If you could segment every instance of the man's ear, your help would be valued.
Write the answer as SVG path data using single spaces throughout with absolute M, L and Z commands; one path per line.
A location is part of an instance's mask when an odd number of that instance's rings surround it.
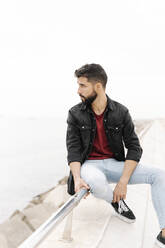
M 96 88 L 98 90 L 102 89 L 102 85 L 99 81 L 98 84 L 97 82 L 95 86 Z

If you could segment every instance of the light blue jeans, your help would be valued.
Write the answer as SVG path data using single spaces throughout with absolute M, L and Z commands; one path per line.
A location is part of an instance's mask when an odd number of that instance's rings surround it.
M 80 172 L 81 178 L 90 186 L 90 191 L 95 197 L 103 199 L 109 203 L 111 203 L 113 199 L 113 192 L 109 184 L 110 183 L 117 183 L 119 180 L 122 174 L 124 166 L 124 161 L 119 161 L 113 158 L 107 158 L 109 159 L 95 160 L 87 160 L 82 164 Z M 129 180 L 128 184 L 151 184 L 151 193 L 153 205 L 155 209 L 158 218 L 159 224 L 161 229 L 165 228 L 165 170 L 160 169 L 160 168 L 145 166 L 140 163 L 138 163 L 136 167 Z

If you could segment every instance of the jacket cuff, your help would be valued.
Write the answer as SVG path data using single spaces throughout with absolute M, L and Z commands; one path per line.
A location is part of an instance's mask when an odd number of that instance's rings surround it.
M 130 150 L 128 150 L 127 153 L 125 160 L 133 160 L 139 162 L 142 154 L 142 149 L 138 150 L 140 151 Z
M 82 165 L 82 162 L 80 158 L 76 158 L 78 159 L 75 158 L 73 159 L 68 159 L 68 166 L 70 166 L 70 163 L 73 162 L 80 162 Z

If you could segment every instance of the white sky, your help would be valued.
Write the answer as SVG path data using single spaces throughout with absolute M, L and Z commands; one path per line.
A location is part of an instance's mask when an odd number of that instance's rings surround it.
M 79 0 L 41 1 L 30 0 L 28 1 L 6 1 L 0 1 L 0 116 L 50 117 L 59 116 L 66 118 L 68 109 L 75 104 L 81 101 L 77 93 L 77 84 L 74 75 L 74 70 L 86 63 L 98 63 L 102 65 L 107 73 L 108 79 L 106 93 L 113 99 L 120 102 L 128 107 L 133 118 L 165 118 L 165 102 L 164 98 L 165 68 L 165 4 L 164 0 L 118 0 L 114 1 L 110 0 L 90 0 L 77 1 Z

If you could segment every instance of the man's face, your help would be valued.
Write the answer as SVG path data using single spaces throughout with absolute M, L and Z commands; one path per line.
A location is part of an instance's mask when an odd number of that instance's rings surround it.
M 89 105 L 96 99 L 97 95 L 96 91 L 94 89 L 94 85 L 93 87 L 92 83 L 88 82 L 88 79 L 85 77 L 79 77 L 77 81 L 79 87 L 78 89 L 78 93 L 81 98 L 82 101 Z

